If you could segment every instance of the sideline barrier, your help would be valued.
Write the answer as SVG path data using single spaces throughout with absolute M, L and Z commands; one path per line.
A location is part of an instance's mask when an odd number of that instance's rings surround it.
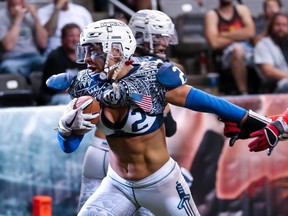
M 53 216 L 70 216 L 76 214 L 80 186 L 82 163 L 87 146 L 92 142 L 92 137 L 93 133 L 89 132 L 84 138 L 80 146 L 77 151 L 71 154 L 64 153 L 60 148 L 57 141 L 55 128 L 61 115 L 64 111 L 65 106 L 47 106 L 43 107 L 34 107 L 0 108 L 0 120 L 1 124 L 0 133 L 0 185 L 1 189 L 0 198 L 0 215 L 31 216 L 33 205 L 33 197 L 39 195 L 46 195 L 52 197 L 53 211 Z
M 248 141 L 237 141 L 233 148 L 229 147 L 227 139 L 223 137 L 222 133 L 224 124 L 218 121 L 216 115 L 195 112 L 182 108 L 171 106 L 172 114 L 177 122 L 178 129 L 175 135 L 167 139 L 169 151 L 179 164 L 191 170 L 194 178 L 193 184 L 191 188 L 193 196 L 202 216 L 229 215 L 262 216 L 288 215 L 288 171 L 287 167 L 288 161 L 288 145 L 284 142 L 278 144 L 271 156 L 267 157 L 266 152 L 255 153 L 249 151 L 247 145 Z M 64 106 L 47 106 L 45 107 L 9 108 L 0 109 L 0 120 L 1 124 L 0 135 L 0 184 L 1 188 L 0 199 L 0 215 L 30 216 L 32 211 L 32 200 L 34 196 L 45 194 L 52 197 L 53 216 L 65 216 L 76 215 L 76 211 L 80 187 L 82 163 L 86 149 L 92 140 L 93 132 L 88 132 L 78 150 L 71 154 L 64 154 L 57 143 L 55 127 L 64 110 Z M 288 106 L 288 95 L 255 95 L 250 96 L 223 97 L 239 105 L 265 115 L 271 115 L 283 112 Z

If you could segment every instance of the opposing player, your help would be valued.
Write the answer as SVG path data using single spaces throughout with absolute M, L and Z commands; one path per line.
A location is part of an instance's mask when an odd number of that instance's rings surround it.
M 248 111 L 231 103 L 185 84 L 187 78 L 178 68 L 171 64 L 160 60 L 149 61 L 145 64 L 131 65 L 130 58 L 136 47 L 136 43 L 130 28 L 121 21 L 109 19 L 96 22 L 87 26 L 82 33 L 80 42 L 85 54 L 85 61 L 88 65 L 90 70 L 82 71 L 73 82 L 73 86 L 70 90 L 70 94 L 75 97 L 87 94 L 96 97 L 101 104 L 102 109 L 97 127 L 105 133 L 110 148 L 109 155 L 109 168 L 106 176 L 97 190 L 84 205 L 78 215 L 96 215 L 100 212 L 104 214 L 125 215 L 132 215 L 140 207 L 145 207 L 156 215 L 199 215 L 188 186 L 184 179 L 176 162 L 170 157 L 166 147 L 165 130 L 163 123 L 163 111 L 168 102 L 169 103 L 197 111 L 213 113 L 225 120 L 242 124 L 250 117 Z M 74 151 L 80 143 L 81 136 L 74 134 L 72 130 L 85 128 L 89 118 L 83 118 L 81 109 L 66 111 L 59 121 L 59 128 L 58 139 L 63 151 Z M 91 86 L 92 81 L 95 85 Z

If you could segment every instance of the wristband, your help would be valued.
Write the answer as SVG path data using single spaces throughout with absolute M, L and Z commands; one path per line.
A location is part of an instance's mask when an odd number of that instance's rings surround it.
M 66 136 L 64 135 L 60 132 L 59 131 L 57 135 L 58 141 L 60 146 L 63 151 L 63 152 L 67 153 L 71 153 L 75 151 L 79 146 L 84 136 L 85 135 L 78 135 L 73 133 L 69 136 Z

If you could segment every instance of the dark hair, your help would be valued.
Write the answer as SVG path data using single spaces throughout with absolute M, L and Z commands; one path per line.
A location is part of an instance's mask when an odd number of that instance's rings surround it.
M 288 19 L 287 14 L 285 14 L 280 12 L 278 13 L 273 14 L 268 24 L 267 32 L 268 33 L 266 34 L 271 36 L 273 33 L 273 27 L 276 20 L 279 16 L 282 16 L 286 18 L 287 19 Z
M 73 23 L 68 23 L 70 24 L 66 24 L 61 30 L 61 39 L 63 39 L 67 34 L 67 32 L 69 29 L 78 28 L 80 31 L 81 29 L 77 24 Z
M 264 1 L 263 2 L 263 9 L 265 10 L 269 1 L 273 1 L 277 3 L 278 3 L 280 9 L 282 7 L 282 3 L 281 0 L 266 0 Z

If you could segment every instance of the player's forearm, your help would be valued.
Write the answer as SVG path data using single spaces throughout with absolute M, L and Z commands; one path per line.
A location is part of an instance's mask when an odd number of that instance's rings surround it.
M 75 151 L 79 146 L 84 136 L 85 135 L 77 135 L 73 133 L 72 133 L 68 136 L 66 136 L 60 132 L 58 132 L 57 136 L 59 144 L 62 150 L 66 153 L 71 153 Z
M 247 113 L 247 110 L 229 102 L 223 99 L 206 93 L 198 89 L 192 88 L 191 87 L 190 91 L 187 96 L 185 104 L 185 107 L 190 109 L 196 111 L 211 113 L 218 115 L 220 118 L 227 121 L 228 120 L 236 123 L 240 123 L 243 120 Z

